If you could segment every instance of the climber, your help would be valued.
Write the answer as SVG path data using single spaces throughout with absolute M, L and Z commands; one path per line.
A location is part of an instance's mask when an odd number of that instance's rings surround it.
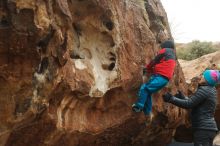
M 186 97 L 180 92 L 174 96 L 170 93 L 168 92 L 163 95 L 164 102 L 168 102 L 173 104 L 179 107 L 187 109 L 192 109 L 191 114 L 191 119 L 193 132 L 193 136 L 194 146 L 212 146 L 212 143 L 215 136 L 218 130 L 214 117 L 217 101 L 217 92 L 215 86 L 220 83 L 220 72 L 217 70 L 205 70 L 201 76 L 200 74 L 199 81 L 199 85 L 196 92 L 189 98 Z
M 137 102 L 132 105 L 132 110 L 135 112 L 139 112 L 143 111 L 147 119 L 147 120 L 151 120 L 152 116 L 152 99 L 151 95 L 166 86 L 169 81 L 172 77 L 173 75 L 176 62 L 175 48 L 174 43 L 172 40 L 166 40 L 168 41 L 164 41 L 161 45 L 161 49 L 158 53 L 158 54 L 150 63 L 146 65 L 146 68 L 144 68 L 144 73 L 149 75 L 150 76 L 149 81 L 146 82 L 142 84 L 139 90 Z

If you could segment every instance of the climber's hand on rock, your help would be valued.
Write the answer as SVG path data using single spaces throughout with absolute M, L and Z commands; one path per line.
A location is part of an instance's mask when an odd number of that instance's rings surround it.
M 174 96 L 180 99 L 185 99 L 185 97 L 181 91 L 179 89 L 178 91 Z
M 170 93 L 168 92 L 166 93 L 162 96 L 164 101 L 166 102 L 170 102 L 173 97 L 174 96 Z
M 144 67 L 143 70 L 143 74 L 144 76 L 147 75 L 147 68 Z

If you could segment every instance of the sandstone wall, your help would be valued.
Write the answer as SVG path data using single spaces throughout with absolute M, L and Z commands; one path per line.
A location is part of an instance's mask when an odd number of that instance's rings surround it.
M 149 145 L 162 146 L 170 141 L 178 125 L 185 122 L 185 111 L 164 103 L 161 98 L 162 91 L 154 96 L 154 124 L 145 127 L 143 116 L 132 113 L 131 106 L 135 99 L 138 87 L 141 83 L 141 66 L 155 56 L 161 41 L 171 37 L 166 14 L 159 0 L 46 0 L 0 0 L 0 145 L 13 146 L 58 146 L 63 145 L 67 146 L 110 145 Z M 182 72 L 178 63 L 174 78 L 166 89 L 175 92 L 177 88 L 184 90 L 185 83 Z

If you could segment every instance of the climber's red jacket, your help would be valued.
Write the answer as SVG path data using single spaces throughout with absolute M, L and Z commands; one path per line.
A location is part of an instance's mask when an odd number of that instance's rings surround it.
M 171 48 L 164 48 L 159 51 L 157 56 L 148 64 L 146 65 L 147 71 L 147 72 L 155 74 L 158 74 L 163 76 L 167 78 L 168 80 L 172 78 L 174 71 L 176 63 L 176 59 L 175 50 Z

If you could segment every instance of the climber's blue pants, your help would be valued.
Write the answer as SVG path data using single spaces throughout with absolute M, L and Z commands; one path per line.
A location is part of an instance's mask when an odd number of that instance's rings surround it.
M 169 81 L 168 79 L 160 75 L 156 74 L 151 76 L 149 81 L 146 83 L 142 84 L 139 90 L 138 97 L 138 99 L 136 103 L 135 104 L 141 109 L 142 109 L 145 115 L 149 115 L 151 113 L 152 109 L 152 99 L 151 95 L 156 92 L 163 88 Z

